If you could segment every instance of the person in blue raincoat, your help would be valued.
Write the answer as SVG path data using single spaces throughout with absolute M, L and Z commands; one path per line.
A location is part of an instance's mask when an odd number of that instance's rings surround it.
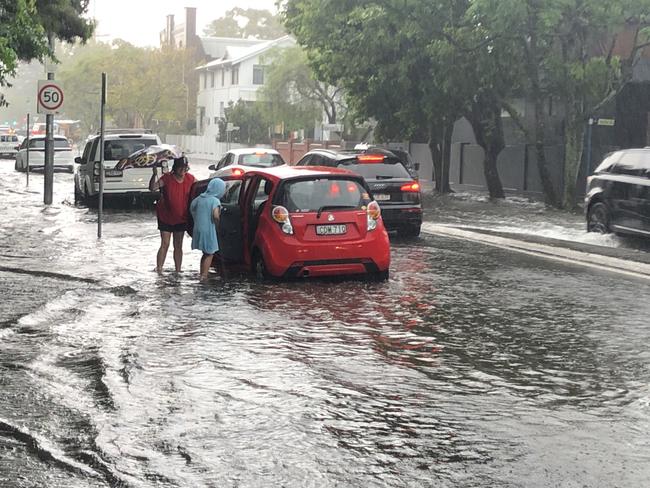
M 216 229 L 220 216 L 221 198 L 225 192 L 226 186 L 224 181 L 219 178 L 214 178 L 209 183 L 205 191 L 195 198 L 190 205 L 190 211 L 194 220 L 192 239 L 192 249 L 202 250 L 203 254 L 200 264 L 200 280 L 203 281 L 207 280 L 210 267 L 211 267 L 214 254 L 219 251 L 219 247 Z

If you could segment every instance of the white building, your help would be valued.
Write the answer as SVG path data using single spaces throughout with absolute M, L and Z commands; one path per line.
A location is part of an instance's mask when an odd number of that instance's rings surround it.
M 216 138 L 219 132 L 218 121 L 223 115 L 230 102 L 235 103 L 239 100 L 248 101 L 257 101 L 257 90 L 265 83 L 265 57 L 272 49 L 294 46 L 296 41 L 288 35 L 275 40 L 216 38 L 203 37 L 200 39 L 206 54 L 215 59 L 195 69 L 199 74 L 199 83 L 197 99 L 197 134 Z

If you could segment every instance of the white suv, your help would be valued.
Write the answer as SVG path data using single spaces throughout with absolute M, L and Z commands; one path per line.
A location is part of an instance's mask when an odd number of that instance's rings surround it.
M 162 140 L 156 135 L 145 130 L 131 129 L 133 130 L 106 131 L 104 138 L 104 195 L 146 197 L 153 199 L 155 194 L 149 191 L 148 185 L 151 175 L 151 168 L 129 168 L 122 170 L 115 169 L 116 164 L 136 151 L 150 146 L 160 144 Z M 99 163 L 100 159 L 99 146 L 100 135 L 94 135 L 87 139 L 82 155 L 74 160 L 78 165 L 75 175 L 75 202 L 84 201 L 92 204 L 96 202 L 99 192 Z
M 5 157 L 14 158 L 18 150 L 20 143 L 18 136 L 14 134 L 0 134 L 0 158 Z

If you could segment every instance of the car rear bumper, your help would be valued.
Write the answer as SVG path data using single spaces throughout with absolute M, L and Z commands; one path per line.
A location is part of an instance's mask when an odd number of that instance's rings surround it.
M 382 207 L 381 206 L 382 219 L 386 228 L 390 230 L 407 226 L 421 225 L 422 221 L 422 210 L 421 206 L 413 207 L 414 206 L 404 207 Z
M 390 245 L 388 236 L 384 229 L 377 229 L 361 240 L 334 245 L 330 242 L 322 244 L 311 243 L 307 244 L 297 242 L 293 239 L 283 238 L 275 241 L 263 251 L 266 267 L 270 274 L 277 277 L 310 277 L 364 274 L 384 271 L 388 270 L 390 263 Z

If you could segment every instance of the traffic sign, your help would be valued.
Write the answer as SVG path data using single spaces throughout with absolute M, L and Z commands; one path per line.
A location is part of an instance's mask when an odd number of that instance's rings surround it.
M 60 84 L 53 80 L 38 80 L 37 105 L 37 113 L 50 115 L 57 114 L 61 112 L 64 100 L 63 90 Z
M 610 126 L 610 127 L 615 125 L 615 119 L 611 118 L 599 118 L 595 120 L 597 121 L 597 125 L 602 126 Z

